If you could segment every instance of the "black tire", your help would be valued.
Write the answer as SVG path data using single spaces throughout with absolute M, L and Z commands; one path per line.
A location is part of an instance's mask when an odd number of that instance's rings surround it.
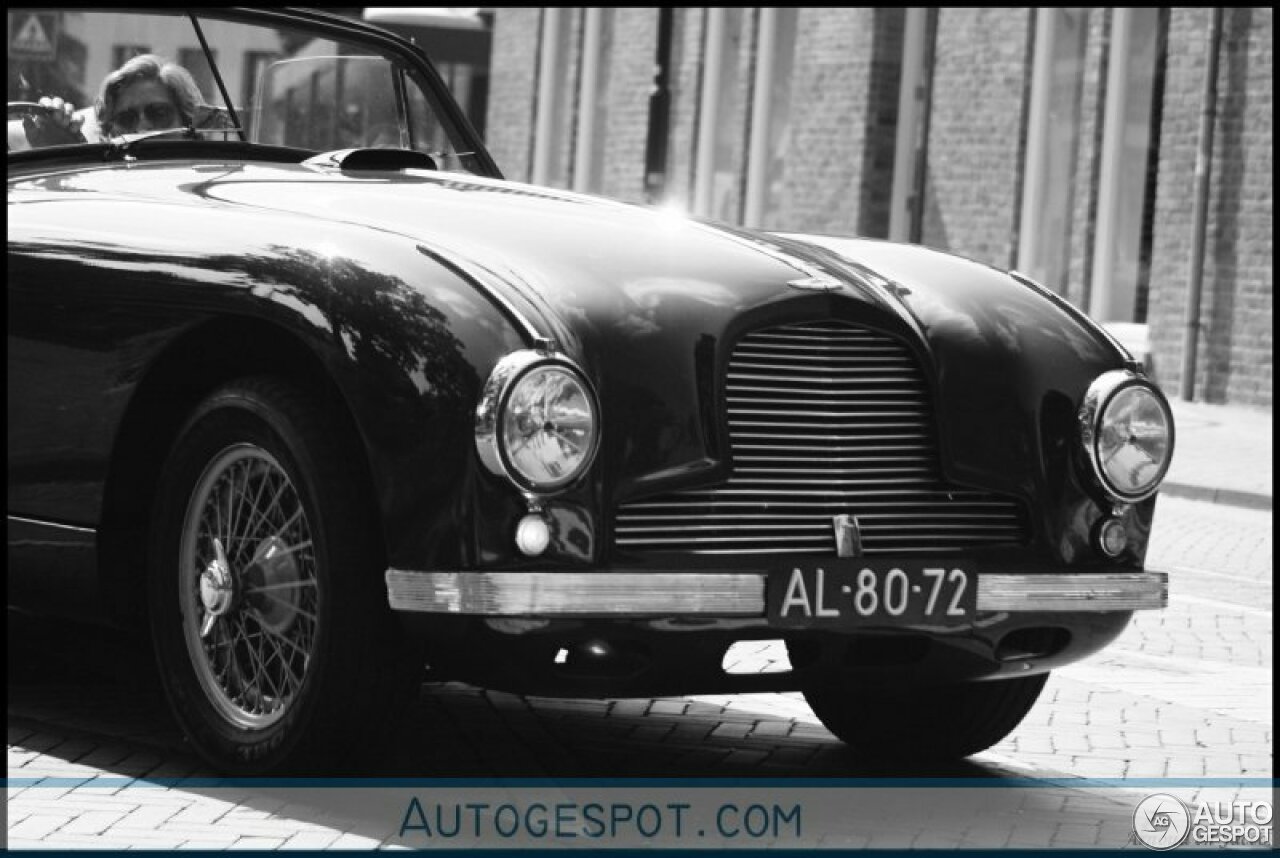
M 383 581 L 385 564 L 370 494 L 352 464 L 355 459 L 331 415 L 296 387 L 274 378 L 250 378 L 220 388 L 196 408 L 179 433 L 163 468 L 152 518 L 148 597 L 152 637 L 163 684 L 176 717 L 199 753 L 218 769 L 238 774 L 286 773 L 337 774 L 357 769 L 382 750 L 374 739 L 388 736 L 422 673 L 420 652 L 403 640 L 387 603 Z
M 854 687 L 839 682 L 804 690 L 805 699 L 824 726 L 861 756 L 902 760 L 959 759 L 985 750 L 1008 736 L 1032 708 L 1047 680 L 1048 673 L 1027 677 L 905 689 Z

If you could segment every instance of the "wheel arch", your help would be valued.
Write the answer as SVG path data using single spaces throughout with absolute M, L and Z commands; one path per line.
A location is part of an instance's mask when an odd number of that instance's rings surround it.
M 145 586 L 151 510 L 163 465 L 187 417 L 206 396 L 232 380 L 254 374 L 281 377 L 316 397 L 334 417 L 333 430 L 342 433 L 344 447 L 352 451 L 361 483 L 372 505 L 376 496 L 368 454 L 354 411 L 321 356 L 298 335 L 278 323 L 257 318 L 224 316 L 208 320 L 182 334 L 153 360 L 138 383 L 116 433 L 104 487 L 103 511 L 98 534 L 99 577 L 110 618 L 130 628 L 145 616 Z

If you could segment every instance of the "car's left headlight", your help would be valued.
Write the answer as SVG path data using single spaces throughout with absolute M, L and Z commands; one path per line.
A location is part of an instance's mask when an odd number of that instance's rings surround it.
M 568 486 L 590 466 L 599 441 L 597 410 L 594 392 L 580 370 L 564 356 L 538 351 L 517 351 L 502 359 L 490 375 L 476 412 L 476 445 L 482 461 L 491 472 L 508 477 L 518 488 L 534 494 L 548 494 Z
M 1174 442 L 1174 425 L 1170 408 L 1163 394 L 1145 378 L 1127 370 L 1113 370 L 1099 376 L 1088 389 L 1079 414 L 1082 441 L 1095 476 L 1106 493 L 1116 500 L 1128 503 L 1145 499 L 1156 491 L 1170 464 Z

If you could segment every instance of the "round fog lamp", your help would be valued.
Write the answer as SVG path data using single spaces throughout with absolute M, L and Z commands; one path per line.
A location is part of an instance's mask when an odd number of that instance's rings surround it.
M 517 525 L 516 534 L 516 544 L 521 553 L 527 556 L 534 557 L 541 555 L 548 547 L 550 542 L 550 530 L 545 520 L 537 515 L 531 514 L 523 517 Z
M 1103 519 L 1096 531 L 1096 540 L 1098 548 L 1108 557 L 1114 558 L 1120 555 L 1126 547 L 1128 542 L 1127 532 L 1122 522 L 1116 518 Z

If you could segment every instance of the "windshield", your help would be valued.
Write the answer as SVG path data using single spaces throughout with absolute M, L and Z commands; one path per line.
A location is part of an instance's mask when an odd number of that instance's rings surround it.
M 304 29 L 156 12 L 12 10 L 8 11 L 8 141 L 9 151 L 133 139 L 180 128 L 206 139 L 271 144 L 320 152 L 351 148 L 408 148 L 430 154 L 443 169 L 474 169 L 473 155 L 420 71 L 368 44 L 322 36 Z

